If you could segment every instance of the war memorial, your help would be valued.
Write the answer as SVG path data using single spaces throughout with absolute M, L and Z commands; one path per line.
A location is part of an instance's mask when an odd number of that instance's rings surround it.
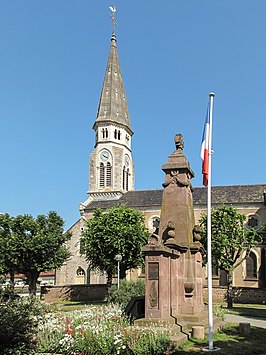
M 134 322 L 139 325 L 156 324 L 167 324 L 172 326 L 172 331 L 175 327 L 176 334 L 184 333 L 188 335 L 200 325 L 203 329 L 208 325 L 208 315 L 203 302 L 202 265 L 202 257 L 204 250 L 200 240 L 199 226 L 195 225 L 193 202 L 193 189 L 191 179 L 195 176 L 183 151 L 184 145 L 182 134 L 175 134 L 174 141 L 176 149 L 168 158 L 166 163 L 162 167 L 165 177 L 162 201 L 161 220 L 159 228 L 149 237 L 148 243 L 142 250 L 145 255 L 145 318 Z

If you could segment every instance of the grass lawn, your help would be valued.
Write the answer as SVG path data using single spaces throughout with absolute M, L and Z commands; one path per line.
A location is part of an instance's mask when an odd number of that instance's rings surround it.
M 244 337 L 239 335 L 238 328 L 238 325 L 227 326 L 219 332 L 214 334 L 214 346 L 222 349 L 213 353 L 220 355 L 247 355 L 266 354 L 266 344 L 265 340 L 266 336 L 266 329 L 256 328 L 251 327 L 251 335 Z M 203 340 L 193 339 L 182 344 L 179 349 L 174 352 L 175 355 L 186 354 L 205 354 L 207 353 L 201 350 L 208 344 L 208 339 L 206 338 Z
M 266 318 L 266 305 L 250 304 L 234 304 L 232 309 L 227 309 L 225 304 L 221 304 L 221 308 L 223 309 L 225 313 L 227 313 L 245 316 L 250 316 Z
M 238 324 L 231 324 L 233 325 L 228 325 L 218 332 L 214 334 L 214 346 L 222 349 L 214 353 L 221 355 L 247 355 L 266 354 L 266 329 L 251 327 L 251 335 L 243 337 L 239 333 Z M 217 313 L 221 315 L 227 313 L 245 316 L 261 317 L 266 319 L 266 305 L 246 304 L 234 304 L 233 309 L 227 309 L 227 305 L 225 303 L 221 304 L 215 304 L 213 308 L 219 311 Z M 178 350 L 174 353 L 175 355 L 182 354 L 207 354 L 201 349 L 208 345 L 208 340 L 207 336 L 204 340 L 192 339 L 182 344 Z

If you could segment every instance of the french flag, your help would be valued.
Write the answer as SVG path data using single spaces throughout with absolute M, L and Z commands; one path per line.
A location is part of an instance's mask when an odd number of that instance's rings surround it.
M 208 106 L 207 113 L 204 128 L 201 145 L 201 150 L 200 154 L 202 161 L 202 167 L 203 181 L 203 185 L 206 186 L 208 185 L 209 175 L 209 152 L 210 146 L 209 148 L 210 136 L 210 113 L 209 104 Z

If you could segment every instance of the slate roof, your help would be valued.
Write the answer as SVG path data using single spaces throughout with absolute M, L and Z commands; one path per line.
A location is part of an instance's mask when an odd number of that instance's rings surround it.
M 243 185 L 221 186 L 212 186 L 212 204 L 218 205 L 225 204 L 230 204 L 235 205 L 239 204 L 262 203 L 264 202 L 264 192 L 266 195 L 266 184 L 262 184 L 258 185 Z M 120 199 L 114 200 L 96 200 L 91 202 L 86 208 L 86 212 L 90 212 L 96 208 L 102 208 L 104 209 L 112 207 L 116 203 L 118 203 L 129 207 L 143 209 L 151 207 L 161 208 L 162 195 L 163 191 L 161 188 L 156 190 L 148 190 L 130 191 L 123 195 Z M 193 195 L 194 206 L 205 205 L 207 204 L 207 188 L 203 187 L 195 187 Z

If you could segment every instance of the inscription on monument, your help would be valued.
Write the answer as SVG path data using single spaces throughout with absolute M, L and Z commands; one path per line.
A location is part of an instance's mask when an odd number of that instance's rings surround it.
M 151 280 L 159 280 L 159 263 L 157 262 L 151 262 L 149 263 L 148 264 L 148 279 Z

